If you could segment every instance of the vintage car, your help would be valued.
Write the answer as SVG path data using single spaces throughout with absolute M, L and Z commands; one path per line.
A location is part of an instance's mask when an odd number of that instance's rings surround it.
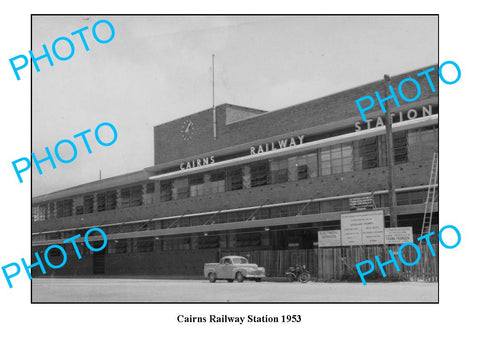
M 212 283 L 218 280 L 227 280 L 232 283 L 235 279 L 238 282 L 242 282 L 246 279 L 254 280 L 259 283 L 265 276 L 265 269 L 255 264 L 250 264 L 245 257 L 237 256 L 226 256 L 221 259 L 219 263 L 206 263 L 204 266 L 204 276 Z

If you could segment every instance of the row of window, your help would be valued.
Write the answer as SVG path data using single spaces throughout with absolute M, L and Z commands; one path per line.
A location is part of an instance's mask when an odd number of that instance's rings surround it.
M 317 230 L 326 230 L 340 229 L 340 220 L 334 221 L 278 226 L 267 229 L 263 227 L 238 230 L 227 230 L 208 234 L 190 234 L 186 236 L 165 236 L 119 239 L 109 239 L 106 251 L 108 254 L 149 253 L 156 251 L 172 251 L 214 249 L 238 249 L 237 251 L 248 249 L 260 249 L 264 248 L 275 249 L 307 249 L 317 246 Z M 414 217 L 408 215 L 399 217 L 399 225 L 404 226 L 412 226 L 416 238 L 421 229 L 423 214 L 418 214 Z M 82 243 L 78 243 L 77 247 L 82 255 L 90 255 L 94 253 Z M 59 249 L 52 249 L 48 257 L 61 256 Z M 65 245 L 68 254 L 73 256 L 75 252 L 70 244 Z M 389 227 L 389 220 L 386 216 L 385 223 Z M 439 243 L 434 236 L 432 243 Z M 433 220 L 438 223 L 438 215 Z M 44 249 L 48 246 L 43 246 L 39 249 Z M 43 254 L 44 250 L 39 252 Z
M 133 238 L 114 240 L 108 241 L 107 250 L 108 254 L 141 253 L 153 252 L 154 249 L 164 251 L 199 249 L 208 249 L 217 248 L 221 245 L 219 235 L 206 235 L 208 236 L 170 237 L 159 237 Z M 241 233 L 228 236 L 224 236 L 225 242 L 225 247 L 232 248 L 262 246 L 261 233 L 255 232 L 253 233 Z M 77 248 L 82 255 L 92 255 L 91 250 L 86 247 L 83 243 L 78 243 Z M 61 252 L 57 249 L 52 249 L 49 253 L 49 257 L 61 257 Z M 66 245 L 67 253 L 71 254 L 75 253 L 70 246 Z
M 296 204 L 274 207 L 267 207 L 256 209 L 212 214 L 161 220 L 157 221 L 149 221 L 137 223 L 128 223 L 102 227 L 107 235 L 114 234 L 159 229 L 164 229 L 215 224 L 239 222 L 250 220 L 256 220 L 286 217 L 334 212 L 342 212 L 350 210 L 350 203 L 349 199 L 338 199 L 326 201 Z M 397 193 L 397 205 L 402 206 L 406 205 L 423 204 L 426 200 L 427 190 L 417 190 L 415 191 L 403 192 Z M 52 240 L 66 239 L 77 234 L 84 236 L 85 229 L 62 232 L 55 232 L 46 234 L 34 235 L 33 242 Z M 375 206 L 379 208 L 388 206 L 388 199 L 387 194 L 383 194 L 374 196 Z
M 160 201 L 176 200 L 222 192 L 245 189 L 271 184 L 276 184 L 329 175 L 375 168 L 387 165 L 387 157 L 385 145 L 385 136 L 378 136 L 370 138 L 324 147 L 312 152 L 301 155 L 260 161 L 253 163 L 174 179 L 160 182 Z M 395 164 L 402 164 L 411 161 L 429 160 L 438 147 L 438 130 L 435 126 L 426 128 L 393 133 L 394 155 Z
M 273 184 L 289 182 L 330 175 L 381 167 L 387 165 L 384 135 L 325 147 L 312 152 L 300 155 L 273 159 L 197 174 L 160 182 L 160 192 L 155 195 L 155 184 L 151 181 L 144 186 L 140 185 L 88 195 L 71 199 L 67 199 L 40 205 L 34 206 L 32 210 L 34 222 L 49 219 L 113 210 L 121 208 L 138 206 L 154 202 L 154 196 L 161 201 L 166 201 L 182 199 Z M 436 126 L 406 131 L 395 132 L 393 136 L 395 164 L 401 164 L 410 161 L 430 160 L 434 151 L 438 151 L 438 129 Z
M 118 191 L 113 190 L 86 195 L 79 197 L 61 200 L 39 205 L 32 207 L 32 217 L 34 221 L 42 221 L 50 219 L 73 216 L 73 214 L 78 215 L 114 210 L 120 207 L 124 208 L 129 207 L 139 206 L 143 204 L 144 189 L 142 185 L 138 185 L 130 187 L 123 188 Z M 154 182 L 145 184 L 145 194 L 152 194 L 154 191 Z
M 141 253 L 153 252 L 154 249 L 164 251 L 199 249 L 208 249 L 217 248 L 221 246 L 225 248 L 241 248 L 245 247 L 268 246 L 269 242 L 268 232 L 253 231 L 249 232 L 230 234 L 201 235 L 184 237 L 180 236 L 172 237 L 156 237 L 132 238 L 113 240 L 108 240 L 107 250 L 108 254 Z M 82 255 L 88 255 L 93 253 L 82 243 L 78 243 L 77 248 Z M 59 249 L 53 249 L 49 253 L 49 257 L 61 256 Z M 68 254 L 75 253 L 69 244 L 65 246 Z

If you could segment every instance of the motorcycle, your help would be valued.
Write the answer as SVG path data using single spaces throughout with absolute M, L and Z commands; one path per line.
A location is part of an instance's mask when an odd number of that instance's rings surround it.
M 305 265 L 297 265 L 294 267 L 289 267 L 288 271 L 286 272 L 286 276 L 289 282 L 292 282 L 297 280 L 302 283 L 305 283 L 309 281 L 311 276 L 310 277 L 310 272 L 307 270 Z

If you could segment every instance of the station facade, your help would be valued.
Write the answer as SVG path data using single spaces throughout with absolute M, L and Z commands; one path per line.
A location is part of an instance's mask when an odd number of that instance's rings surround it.
M 382 112 L 378 104 L 367 113 L 367 123 L 361 118 L 354 100 L 384 89 L 382 80 L 369 84 L 271 112 L 229 104 L 225 104 L 196 113 L 154 127 L 154 165 L 139 171 L 97 181 L 32 198 L 32 251 L 42 254 L 50 244 L 64 245 L 68 255 L 68 263 L 58 271 L 47 270 L 48 274 L 75 276 L 101 275 L 171 277 L 201 277 L 204 263 L 213 262 L 225 254 L 246 254 L 258 251 L 317 250 L 318 231 L 340 229 L 340 214 L 350 212 L 350 198 L 372 195 L 376 208 L 385 211 L 385 227 L 389 226 L 387 179 L 388 172 Z M 398 226 L 412 226 L 414 236 L 420 236 L 433 156 L 438 150 L 438 94 L 432 91 L 426 79 L 417 78 L 422 90 L 421 98 L 392 109 Z M 77 241 L 83 258 L 78 261 L 71 244 L 63 244 L 63 240 L 79 234 L 83 236 L 90 227 L 101 227 L 108 236 L 108 248 L 94 253 Z M 391 78 L 393 87 L 406 77 L 416 77 L 424 68 Z M 438 65 L 430 75 L 438 92 Z M 438 225 L 438 202 L 434 203 L 433 225 Z M 417 93 L 404 84 L 403 93 L 411 98 Z M 53 263 L 62 255 L 52 255 L 57 249 L 52 249 L 49 256 Z M 40 270 L 31 270 L 38 276 Z

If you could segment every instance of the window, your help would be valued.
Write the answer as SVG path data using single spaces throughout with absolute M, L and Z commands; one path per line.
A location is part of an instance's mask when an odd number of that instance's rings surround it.
M 331 202 L 332 208 L 334 212 L 345 211 L 349 211 L 350 209 L 349 199 L 338 199 L 336 200 L 332 200 Z
M 253 212 L 249 211 L 235 211 L 233 212 L 228 212 L 227 215 L 227 220 L 229 223 L 232 222 L 238 222 L 245 221 L 249 216 Z
M 270 209 L 271 213 L 271 218 L 275 218 L 293 216 L 297 215 L 299 209 L 298 205 L 289 205 L 287 206 L 283 206 L 273 207 Z
M 141 206 L 143 202 L 143 187 L 140 185 L 139 185 L 131 188 L 131 206 Z
M 161 223 L 161 229 L 175 228 L 178 221 L 178 219 L 168 219 L 166 220 L 162 220 Z
M 143 205 L 142 204 L 143 189 L 141 185 L 137 186 L 126 188 L 121 189 L 120 193 L 121 199 L 121 206 L 122 208 L 127 207 L 131 207 Z
M 354 144 L 358 144 L 358 148 L 359 158 L 357 159 L 356 166 L 358 170 L 362 170 L 366 169 L 375 168 L 379 166 L 378 147 L 378 141 L 377 137 L 370 137 L 372 138 L 362 139 Z
M 203 195 L 204 183 L 203 174 L 197 174 L 199 175 L 194 175 L 189 177 L 190 195 L 190 197 L 202 196 Z
M 207 249 L 218 248 L 219 246 L 219 237 L 217 236 L 200 236 L 198 239 L 198 248 L 201 249 Z
M 154 241 L 153 238 L 140 238 L 135 240 L 135 252 L 141 253 L 148 252 L 153 252 L 154 245 Z
M 76 231 L 65 231 L 67 232 L 63 232 L 63 239 L 66 239 L 74 236 L 78 234 L 77 233 Z
M 266 219 L 270 218 L 270 209 L 268 208 L 260 208 L 262 209 L 257 209 L 251 220 Z
M 55 202 L 50 202 L 48 205 L 48 219 L 53 219 L 55 216 Z
M 52 233 L 46 234 L 47 236 L 47 240 L 55 240 L 63 238 L 61 236 L 61 232 L 54 232 Z
M 245 233 L 243 234 L 237 234 L 236 238 L 235 247 L 249 247 L 260 246 L 261 244 L 261 237 L 260 233 Z M 236 264 L 241 264 L 238 262 L 236 262 Z
M 104 193 L 98 193 L 97 196 L 97 212 L 101 212 L 105 211 L 105 204 L 106 194 Z
M 318 173 L 317 169 L 318 165 L 317 158 L 317 153 L 310 153 L 312 154 L 307 154 L 288 159 L 290 160 L 289 166 L 289 172 L 290 176 L 294 176 L 299 180 L 317 177 Z
M 238 190 L 243 189 L 243 186 L 242 171 L 241 167 L 237 167 L 233 168 L 228 168 L 227 171 L 227 182 L 228 190 Z
M 423 204 L 426 202 L 427 195 L 427 191 L 425 190 L 421 190 L 417 191 L 401 192 L 396 194 L 397 200 L 397 205 L 400 206 L 404 205 Z M 438 199 L 438 195 L 436 195 L 435 199 L 437 200 Z
M 95 212 L 94 211 L 94 204 L 93 195 L 88 195 L 84 196 L 84 213 L 86 214 Z
M 33 206 L 32 209 L 32 220 L 34 221 L 38 221 L 39 219 L 39 207 L 37 206 Z
M 204 215 L 199 215 L 201 216 L 194 216 L 190 217 L 190 225 L 193 226 L 203 225 L 207 221 L 209 217 L 208 217 Z
M 117 205 L 116 206 L 117 198 L 117 192 L 115 191 L 110 191 L 105 194 L 106 201 L 105 202 L 105 210 L 112 210 L 116 209 Z
M 288 181 L 288 166 L 289 162 L 287 161 L 290 159 L 282 159 L 278 160 L 271 160 L 270 165 L 270 169 L 272 177 L 272 183 L 283 183 Z
M 178 218 L 175 226 L 178 227 L 185 227 L 190 226 L 190 218 L 188 217 L 181 217 L 183 218 Z
M 112 210 L 116 209 L 117 194 L 116 191 L 108 191 L 110 192 L 98 193 L 97 196 L 97 212 L 100 212 L 108 210 Z
M 400 164 L 407 163 L 408 159 L 408 146 L 407 131 L 400 131 L 402 132 L 397 132 L 393 133 L 394 160 L 395 165 L 396 164 Z
M 75 215 L 82 215 L 84 211 L 83 208 L 83 206 L 76 206 L 75 211 Z
M 160 187 L 160 200 L 163 201 L 168 201 L 172 200 L 172 182 L 170 181 L 166 181 L 168 182 L 161 182 Z
M 47 214 L 47 206 L 45 203 L 44 205 L 40 205 L 38 209 L 39 209 L 38 214 L 38 219 L 39 221 L 43 221 L 46 220 Z
M 73 201 L 72 199 L 68 199 L 66 200 L 58 201 L 57 204 L 57 218 L 67 217 L 73 215 Z
M 432 160 L 433 152 L 438 151 L 438 130 L 437 126 L 432 126 L 423 128 L 410 130 L 408 132 L 408 152 L 410 161 Z
M 109 253 L 116 254 L 120 254 L 127 253 L 128 246 L 127 241 L 127 239 L 122 239 L 120 240 L 116 240 L 112 243 L 111 241 L 108 245 L 109 247 Z
M 32 242 L 38 242 L 45 241 L 45 235 L 43 234 L 39 234 L 41 235 L 33 235 L 32 238 Z
M 334 200 L 324 201 L 320 202 L 320 209 L 322 213 L 329 212 L 349 211 L 350 209 L 350 201 L 347 199 L 336 199 L 338 200 Z
M 336 174 L 341 173 L 353 171 L 353 152 L 352 143 L 345 143 L 323 148 L 320 151 L 320 160 L 321 174 L 324 175 Z
M 259 162 L 251 165 L 251 187 L 254 187 L 261 186 L 269 184 L 269 168 L 268 163 L 269 162 L 265 161 L 263 162 Z
M 150 182 L 146 184 L 146 193 L 149 194 L 154 193 L 155 189 L 155 187 L 154 182 Z
M 315 214 L 321 213 L 320 212 L 320 203 L 318 202 L 310 202 L 300 209 L 302 215 Z
M 186 237 L 187 238 L 164 238 L 163 242 L 162 243 L 162 250 L 186 250 L 190 249 L 190 238 Z
M 225 171 L 217 171 L 219 172 L 215 172 L 211 173 L 210 179 L 210 183 L 211 193 L 216 193 L 225 192 Z
M 219 213 L 215 215 L 210 222 L 212 224 L 228 223 L 227 222 L 227 213 Z
M 172 184 L 172 197 L 174 200 L 188 198 L 189 194 L 188 177 L 182 177 L 184 178 L 175 179 Z

